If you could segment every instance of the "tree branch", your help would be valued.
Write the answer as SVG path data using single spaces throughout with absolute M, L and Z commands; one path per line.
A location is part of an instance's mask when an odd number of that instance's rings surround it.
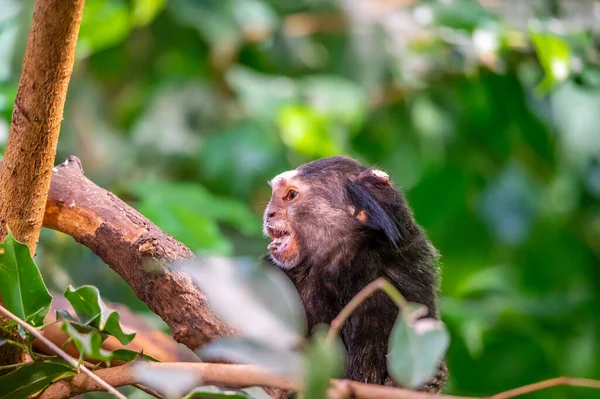
M 71 156 L 54 170 L 44 220 L 44 226 L 65 233 L 89 248 L 122 277 L 132 288 L 136 295 L 169 325 L 175 340 L 194 350 L 217 338 L 236 333 L 216 317 L 208 306 L 206 298 L 193 284 L 190 278 L 182 272 L 170 270 L 167 265 L 178 260 L 191 259 L 195 256 L 190 249 L 163 232 L 155 225 L 113 194 L 99 187 L 84 176 L 81 163 L 77 157 Z
M 0 241 L 5 237 L 8 225 L 16 239 L 27 244 L 33 257 L 35 251 L 44 215 L 44 209 L 53 168 L 67 90 L 73 68 L 76 44 L 84 6 L 84 0 L 36 0 L 32 23 L 27 42 L 22 71 L 12 116 L 12 120 L 3 163 L 0 173 Z
M 241 388 L 251 386 L 271 386 L 287 390 L 297 389 L 297 384 L 283 377 L 273 376 L 254 366 L 246 365 L 215 364 L 205 363 L 151 363 L 151 367 L 161 370 L 173 369 L 190 371 L 195 373 L 198 380 L 207 385 L 223 385 L 233 388 Z M 104 390 L 94 381 L 84 375 L 78 375 L 68 379 L 62 380 L 55 383 L 42 392 L 38 399 L 66 399 L 87 392 Z M 99 370 L 94 373 L 104 380 L 108 382 L 115 387 L 125 386 L 140 383 L 135 376 L 134 371 L 135 363 L 129 363 L 125 365 Z
M 195 373 L 197 378 L 202 384 L 241 388 L 249 386 L 275 387 L 280 389 L 297 391 L 301 389 L 299 382 L 267 373 L 258 367 L 249 365 L 210 364 L 204 363 L 153 363 L 148 366 L 161 370 L 176 369 Z M 371 384 L 366 384 L 354 381 L 333 379 L 328 392 L 328 398 L 345 399 L 483 399 L 479 398 L 437 394 Z M 81 374 L 68 379 L 59 381 L 51 385 L 37 399 L 66 399 L 86 392 L 103 390 L 86 375 Z M 600 389 L 600 381 L 561 377 L 529 385 L 492 396 L 486 399 L 510 399 L 523 394 L 561 385 L 565 385 Z M 125 365 L 95 371 L 97 375 L 115 387 L 130 385 L 139 383 L 133 371 L 136 363 L 129 363 Z

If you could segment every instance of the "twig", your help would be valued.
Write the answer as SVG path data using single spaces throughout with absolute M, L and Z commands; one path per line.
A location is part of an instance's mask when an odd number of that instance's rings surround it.
M 600 389 L 600 381 L 589 379 L 572 378 L 563 376 L 556 378 L 550 379 L 512 389 L 492 396 L 488 399 L 507 399 L 530 393 L 532 392 L 563 385 L 572 386 L 585 387 L 595 389 Z
M 327 335 L 327 340 L 330 340 L 339 333 L 339 331 L 346 320 L 362 303 L 378 290 L 384 291 L 396 304 L 401 309 L 406 309 L 408 303 L 398 290 L 388 281 L 385 278 L 381 277 L 370 283 L 351 299 L 335 318 L 331 321 L 330 328 Z
M 0 370 L 7 370 L 17 368 L 25 364 L 26 363 L 15 363 L 17 364 L 1 365 L 0 366 Z
M 0 313 L 13 320 L 36 338 L 42 341 L 58 355 L 74 367 L 80 370 L 87 375 L 110 393 L 121 399 L 128 399 L 112 386 L 100 378 L 82 364 L 81 364 L 75 359 L 70 356 L 52 342 L 46 338 L 34 327 L 22 320 L 1 305 L 0 308 Z

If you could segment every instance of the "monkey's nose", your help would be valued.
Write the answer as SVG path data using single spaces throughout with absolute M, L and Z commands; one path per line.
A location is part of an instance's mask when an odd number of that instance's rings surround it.
M 276 216 L 276 212 L 274 211 L 268 213 L 268 218 L 272 218 Z

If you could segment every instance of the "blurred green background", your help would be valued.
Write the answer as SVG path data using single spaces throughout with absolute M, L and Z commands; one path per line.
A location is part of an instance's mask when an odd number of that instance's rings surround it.
M 441 307 L 452 337 L 448 355 L 451 378 L 446 392 L 464 395 L 486 395 L 558 375 L 600 378 L 600 93 L 600 50 L 596 28 L 600 23 L 599 1 L 338 0 L 87 0 L 59 145 L 57 164 L 73 153 L 81 159 L 88 178 L 122 198 L 197 253 L 259 256 L 266 248 L 259 219 L 270 194 L 266 179 L 308 160 L 343 153 L 385 169 L 406 194 L 419 220 L 442 255 L 443 277 Z M 106 299 L 122 302 L 141 312 L 149 312 L 122 280 L 88 250 L 64 235 L 44 229 L 37 259 L 48 285 L 61 292 L 69 284 L 96 284 Z M 0 0 L 0 152 L 6 140 L 33 4 L 31 0 Z M 547 398 L 599 397 L 597 392 L 564 388 L 529 396 Z

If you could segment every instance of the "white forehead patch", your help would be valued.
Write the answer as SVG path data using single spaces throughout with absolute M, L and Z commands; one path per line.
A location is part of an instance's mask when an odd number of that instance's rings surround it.
M 389 180 L 389 175 L 385 172 L 377 169 L 373 169 L 372 172 L 373 175 L 379 179 L 384 180 Z
M 295 170 L 290 170 L 281 173 L 273 178 L 270 183 L 272 184 L 270 185 L 275 185 L 279 183 L 287 180 L 292 179 L 296 176 L 298 172 Z

